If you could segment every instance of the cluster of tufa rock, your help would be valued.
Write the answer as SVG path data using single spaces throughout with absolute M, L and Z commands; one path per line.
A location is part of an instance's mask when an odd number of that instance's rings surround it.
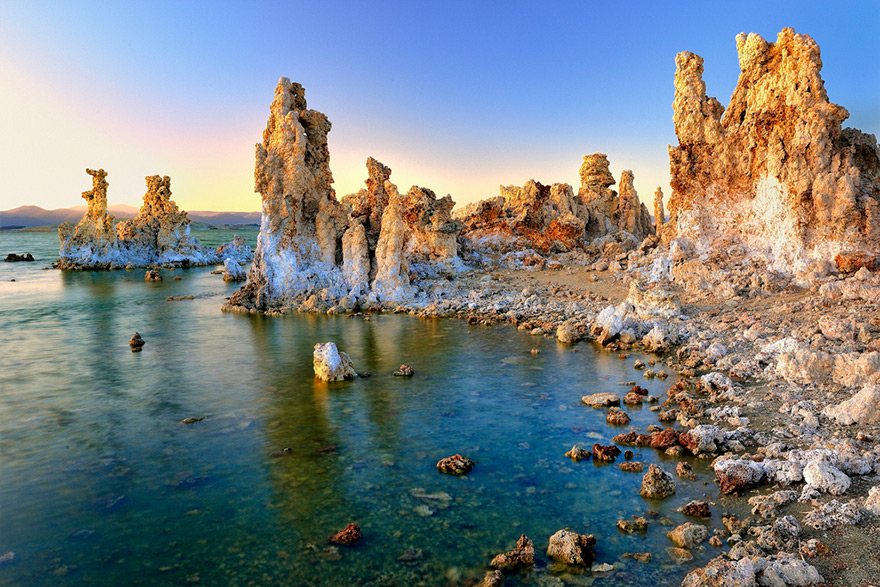
M 338 200 L 333 189 L 327 138 L 332 125 L 324 113 L 308 109 L 303 86 L 281 77 L 276 89 L 262 143 L 256 145 L 255 190 L 262 195 L 262 220 L 254 262 L 245 285 L 224 308 L 231 310 L 266 310 L 283 307 L 310 310 L 340 306 L 348 310 L 360 304 L 396 304 L 413 298 L 412 277 L 454 273 L 463 268 L 458 258 L 456 235 L 461 226 L 450 218 L 454 203 L 449 196 L 438 199 L 430 189 L 414 186 L 403 196 L 389 179 L 392 170 L 370 157 L 367 162 L 367 188 Z
M 156 175 L 146 177 L 147 191 L 143 198 L 143 204 L 135 218 L 117 223 L 107 210 L 107 171 L 87 169 L 87 173 L 92 176 L 93 188 L 81 194 L 87 203 L 87 212 L 77 225 L 66 222 L 59 226 L 60 250 L 56 267 L 63 269 L 108 269 L 157 265 L 187 266 L 220 263 L 227 259 L 237 263 L 246 263 L 251 258 L 251 251 L 242 238 L 236 236 L 233 242 L 222 245 L 214 250 L 203 247 L 190 233 L 190 221 L 171 199 L 170 178 Z
M 693 242 L 696 253 L 733 245 L 744 246 L 744 253 L 767 260 L 774 269 L 790 273 L 827 272 L 836 259 L 838 270 L 874 264 L 880 252 L 880 154 L 875 137 L 852 128 L 841 129 L 841 124 L 849 115 L 845 108 L 829 102 L 820 73 L 822 64 L 818 45 L 809 37 L 786 27 L 771 44 L 755 33 L 736 36 L 741 74 L 727 109 L 706 93 L 702 58 L 687 51 L 676 56 L 674 120 L 679 146 L 669 148 L 673 192 L 669 204 L 671 219 L 661 230 L 664 243 L 681 236 Z
M 466 249 L 477 252 L 509 253 L 513 251 L 530 249 L 545 253 L 568 251 L 583 246 L 592 239 L 620 232 L 627 232 L 640 241 L 655 232 L 648 209 L 641 203 L 633 186 L 633 172 L 623 171 L 620 181 L 620 193 L 610 189 L 615 181 L 610 171 L 607 156 L 601 153 L 586 156 L 580 169 L 581 185 L 576 195 L 568 183 L 554 183 L 548 187 L 532 179 L 523 186 L 501 186 L 499 196 L 474 203 L 454 212 L 453 216 L 463 224 L 462 242 Z

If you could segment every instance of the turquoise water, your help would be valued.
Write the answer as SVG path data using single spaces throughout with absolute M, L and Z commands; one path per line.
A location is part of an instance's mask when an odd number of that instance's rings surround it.
M 538 562 L 534 571 L 508 578 L 505 584 L 627 584 L 670 584 L 717 553 L 709 546 L 685 566 L 674 565 L 665 552 L 667 527 L 653 520 L 646 534 L 624 535 L 615 528 L 616 520 L 651 509 L 682 524 L 684 517 L 673 511 L 695 497 L 718 498 L 716 484 L 679 482 L 679 493 L 664 501 L 647 502 L 637 495 L 642 475 L 587 461 L 573 462 L 562 455 L 574 444 L 608 443 L 619 430 L 605 425 L 604 412 L 581 405 L 580 396 L 599 391 L 626 392 L 620 381 L 637 379 L 654 394 L 664 393 L 672 381 L 643 381 L 627 362 L 582 343 L 577 353 L 549 338 L 533 337 L 507 326 L 470 326 L 459 320 L 424 320 L 405 315 L 374 315 L 371 319 L 306 315 L 275 318 L 220 313 L 220 304 L 236 289 L 206 268 L 165 271 L 162 283 L 144 283 L 142 271 L 64 273 L 43 269 L 58 251 L 53 234 L 0 233 L 0 253 L 32 251 L 38 263 L 0 263 L 0 553 L 15 552 L 12 561 L 0 565 L 0 585 L 134 584 L 455 585 L 483 575 L 492 556 L 513 547 L 521 532 L 535 540 Z M 597 561 L 621 564 L 608 575 L 581 574 L 549 564 L 544 553 L 548 537 L 563 526 L 598 536 Z M 313 344 L 334 340 L 370 378 L 331 384 L 315 382 L 312 369 Z M 459 452 L 478 462 L 472 474 L 460 478 L 438 474 L 436 461 Z M 363 539 L 353 547 L 330 548 L 327 538 L 351 521 L 362 527 Z M 677 460 L 640 448 L 637 459 L 673 470 Z M 656 415 L 647 409 L 630 409 L 635 427 L 657 423 Z M 619 558 L 624 552 L 647 552 L 655 556 L 649 565 Z M 127 340 L 137 330 L 147 341 L 142 353 L 131 353 Z M 410 380 L 390 375 L 403 362 L 415 368 Z M 693 461 L 701 482 L 711 478 L 702 461 Z M 194 300 L 167 302 L 166 296 L 194 295 Z M 198 237 L 228 239 L 214 231 Z M 448 493 L 448 498 L 425 498 L 424 494 Z M 205 417 L 187 426 L 182 418 Z M 720 505 L 711 523 L 720 526 Z

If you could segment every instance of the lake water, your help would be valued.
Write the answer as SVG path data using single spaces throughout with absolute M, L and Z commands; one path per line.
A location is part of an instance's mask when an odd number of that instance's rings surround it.
M 681 482 L 675 497 L 648 503 L 638 495 L 642 475 L 562 456 L 574 444 L 608 443 L 619 430 L 606 425 L 604 412 L 581 405 L 581 395 L 602 391 L 627 392 L 621 381 L 634 380 L 659 395 L 674 381 L 644 381 L 631 363 L 586 344 L 570 347 L 505 326 L 468 326 L 464 321 L 381 314 L 371 319 L 306 315 L 269 317 L 220 313 L 221 304 L 236 288 L 205 268 L 166 271 L 162 283 L 143 282 L 144 271 L 70 272 L 43 270 L 58 254 L 55 234 L 0 233 L 0 254 L 33 252 L 37 263 L 0 263 L 0 554 L 14 552 L 14 558 L 0 565 L 1 585 L 131 584 L 454 585 L 482 576 L 492 555 L 511 549 L 522 532 L 535 540 L 537 564 L 533 571 L 507 578 L 505 584 L 649 585 L 678 583 L 688 570 L 718 554 L 712 546 L 695 552 L 695 561 L 679 567 L 666 554 L 668 528 L 652 517 L 646 534 L 625 535 L 616 530 L 616 520 L 652 510 L 681 524 L 686 519 L 674 510 L 694 498 L 720 499 L 704 461 L 693 460 L 700 482 Z M 618 570 L 601 575 L 553 566 L 545 555 L 548 536 L 564 527 L 597 535 L 597 562 L 619 563 Z M 312 367 L 313 344 L 334 340 L 370 378 L 331 384 L 315 382 Z M 461 478 L 438 474 L 436 461 L 459 452 L 478 462 L 472 473 Z M 356 546 L 331 548 L 326 538 L 350 522 L 360 525 L 364 536 Z M 673 470 L 678 460 L 641 448 L 635 458 Z M 658 423 L 654 411 L 629 409 L 638 427 Z M 206 245 L 230 239 L 231 233 L 214 231 L 197 234 Z M 138 330 L 147 342 L 142 352 L 132 354 L 127 341 Z M 624 552 L 653 552 L 649 564 L 620 559 Z M 417 371 L 409 380 L 390 375 L 403 362 Z M 170 302 L 165 297 L 192 294 L 193 300 Z M 720 528 L 719 504 L 710 524 Z M 205 419 L 190 425 L 180 421 L 191 416 Z

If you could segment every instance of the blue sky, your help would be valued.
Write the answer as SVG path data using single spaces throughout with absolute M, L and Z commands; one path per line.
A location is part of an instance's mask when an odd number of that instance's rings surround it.
M 331 164 L 339 197 L 363 186 L 366 156 L 374 156 L 394 170 L 392 179 L 403 190 L 416 183 L 463 203 L 496 195 L 499 184 L 566 181 L 577 186 L 581 156 L 598 151 L 608 153 L 615 177 L 632 168 L 640 196 L 648 202 L 658 184 L 669 194 L 667 144 L 676 143 L 671 117 L 675 53 L 689 49 L 705 58 L 707 91 L 726 104 L 739 74 L 734 35 L 754 31 L 772 41 L 785 25 L 812 36 L 821 47 L 828 98 L 850 110 L 849 125 L 880 134 L 880 6 L 875 2 L 561 2 L 541 3 L 493 2 L 16 2 L 0 0 L 0 72 L 5 80 L 0 105 L 0 210 L 30 203 L 49 208 L 84 204 L 78 193 L 91 187 L 85 166 L 108 169 L 110 203 L 140 204 L 146 174 L 171 175 L 174 197 L 184 209 L 258 210 L 260 199 L 253 191 L 253 147 L 261 138 L 277 78 L 285 76 L 304 84 L 310 107 L 326 113 L 334 125 L 330 136 Z

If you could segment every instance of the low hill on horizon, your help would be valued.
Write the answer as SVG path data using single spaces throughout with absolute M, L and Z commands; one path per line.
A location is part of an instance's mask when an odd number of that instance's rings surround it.
M 75 223 L 82 219 L 88 207 L 84 206 L 47 210 L 37 206 L 22 206 L 8 210 L 0 211 L 0 228 L 21 227 L 26 228 L 58 224 L 69 221 Z M 187 211 L 188 218 L 193 222 L 209 224 L 259 224 L 261 220 L 261 212 L 192 211 Z M 128 219 L 136 216 L 138 208 L 122 204 L 108 206 L 108 212 L 118 219 Z

